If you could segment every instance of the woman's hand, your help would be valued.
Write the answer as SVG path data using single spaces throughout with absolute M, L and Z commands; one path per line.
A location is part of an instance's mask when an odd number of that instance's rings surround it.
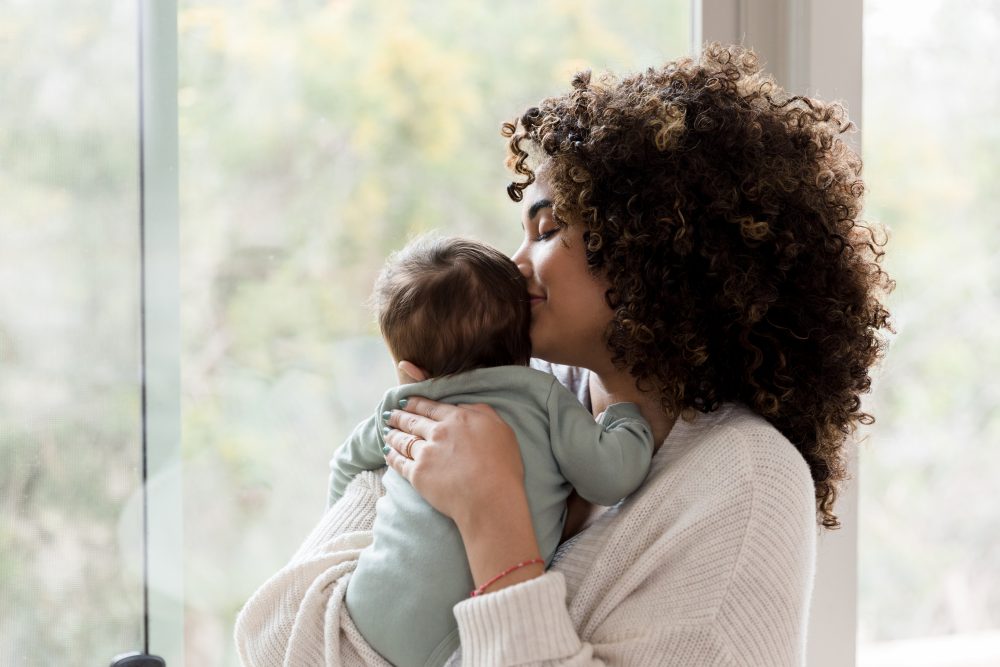
M 490 406 L 483 404 L 454 405 L 411 396 L 403 409 L 393 410 L 387 422 L 392 429 L 384 438 L 390 448 L 386 456 L 388 465 L 410 482 L 422 497 L 438 511 L 461 524 L 485 510 L 491 513 L 501 508 L 512 492 L 523 492 L 524 469 L 515 433 Z
M 389 450 L 386 457 L 389 466 L 412 484 L 419 494 L 435 509 L 454 520 L 462 536 L 473 579 L 477 587 L 488 584 L 490 592 L 542 575 L 544 566 L 536 564 L 520 568 L 492 583 L 494 576 L 514 564 L 541 557 L 524 486 L 524 470 L 516 435 L 491 407 L 483 404 L 452 405 L 412 396 L 402 410 L 393 410 L 387 422 L 393 429 L 385 437 Z

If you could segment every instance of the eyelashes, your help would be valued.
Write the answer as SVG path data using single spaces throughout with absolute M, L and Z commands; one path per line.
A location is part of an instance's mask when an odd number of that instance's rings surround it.
M 552 222 L 555 226 L 553 228 L 543 232 L 539 228 L 539 233 L 534 238 L 535 242 L 539 242 L 547 240 L 555 235 L 567 227 L 567 224 L 558 218 L 553 213 L 552 218 Z

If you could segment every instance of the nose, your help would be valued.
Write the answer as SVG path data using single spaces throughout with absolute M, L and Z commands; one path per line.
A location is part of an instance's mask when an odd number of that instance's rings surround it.
M 527 243 L 522 243 L 520 247 L 514 253 L 511 258 L 523 276 L 530 279 L 532 276 L 532 270 L 527 251 Z

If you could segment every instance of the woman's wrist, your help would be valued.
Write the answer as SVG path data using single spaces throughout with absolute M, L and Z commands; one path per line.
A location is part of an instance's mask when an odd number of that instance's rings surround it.
M 496 576 L 521 563 L 541 558 L 526 497 L 522 488 L 520 492 L 506 494 L 503 502 L 491 503 L 488 510 L 471 511 L 456 519 L 456 523 L 462 536 L 476 589 L 488 584 L 482 592 L 489 593 L 539 576 L 544 573 L 544 564 L 534 563 L 515 568 L 503 577 Z
M 473 597 L 489 592 L 490 588 L 495 588 L 494 584 L 501 579 L 510 575 L 521 569 L 535 565 L 539 565 L 544 567 L 544 559 L 537 557 L 516 564 L 495 575 L 470 593 Z M 535 575 L 529 574 L 532 579 Z M 519 578 L 518 581 L 524 580 Z

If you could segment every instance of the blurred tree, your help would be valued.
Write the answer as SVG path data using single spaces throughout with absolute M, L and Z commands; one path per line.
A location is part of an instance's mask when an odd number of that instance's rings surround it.
M 0 126 L 0 353 L 0 499 L 5 510 L 0 526 L 0 665 L 98 664 L 139 643 L 141 628 L 141 582 L 120 547 L 120 539 L 138 540 L 140 526 L 119 524 L 121 507 L 139 486 L 138 283 L 138 158 L 135 5 L 128 3 L 60 2 L 8 2 L 0 6 L 0 68 L 4 73 Z

